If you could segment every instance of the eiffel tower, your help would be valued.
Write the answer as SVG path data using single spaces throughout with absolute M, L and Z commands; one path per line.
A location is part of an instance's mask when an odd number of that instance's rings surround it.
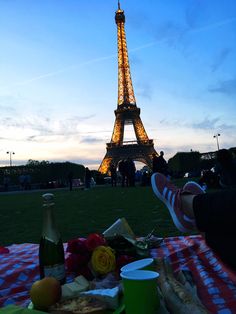
M 98 170 L 102 173 L 107 173 L 112 162 L 116 167 L 120 160 L 125 159 L 129 157 L 136 161 L 144 162 L 150 169 L 152 166 L 152 154 L 158 155 L 154 148 L 154 144 L 152 139 L 149 139 L 140 117 L 140 108 L 137 107 L 132 83 L 128 55 L 125 30 L 124 23 L 125 25 L 125 17 L 124 12 L 120 7 L 120 3 L 118 0 L 118 9 L 115 15 L 115 19 L 117 26 L 118 56 L 118 101 L 117 108 L 115 111 L 115 122 L 111 142 L 106 144 L 107 152 Z M 124 128 L 128 123 L 133 125 L 136 138 L 136 141 L 124 141 Z

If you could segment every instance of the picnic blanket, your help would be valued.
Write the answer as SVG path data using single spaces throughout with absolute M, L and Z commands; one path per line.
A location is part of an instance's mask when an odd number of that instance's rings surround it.
M 165 238 L 160 247 L 151 250 L 151 255 L 155 258 L 159 258 L 164 257 L 168 258 L 173 267 L 177 271 L 180 269 L 190 271 L 196 284 L 199 297 L 202 302 L 210 313 L 225 314 L 231 314 L 236 313 L 236 274 L 226 267 L 205 243 L 201 236 L 181 236 L 179 237 L 173 237 Z M 30 303 L 29 294 L 29 290 L 33 282 L 39 279 L 38 260 L 38 244 L 15 244 L 7 247 L 8 250 L 0 251 L 0 307 L 6 306 L 10 304 L 20 305 L 25 307 Z M 70 281 L 74 278 L 68 275 L 67 280 Z

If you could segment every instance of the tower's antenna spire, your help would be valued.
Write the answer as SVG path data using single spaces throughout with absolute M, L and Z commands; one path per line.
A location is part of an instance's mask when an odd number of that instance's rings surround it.
M 120 11 L 120 1 L 118 0 L 118 8 Z

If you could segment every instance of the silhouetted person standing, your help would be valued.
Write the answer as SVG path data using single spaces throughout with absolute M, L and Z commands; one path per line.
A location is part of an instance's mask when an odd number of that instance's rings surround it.
M 73 185 L 73 173 L 71 170 L 68 175 L 69 189 L 71 191 L 72 191 Z
M 155 162 L 155 172 L 158 172 L 164 174 L 165 176 L 168 175 L 168 168 L 167 163 L 163 156 L 164 156 L 164 152 L 162 151 L 160 151 L 160 155 L 158 156 L 156 161 Z
M 88 189 L 90 188 L 91 182 L 91 172 L 87 166 L 85 169 L 85 188 Z
M 4 189 L 4 191 L 8 191 L 9 188 L 10 178 L 8 175 L 5 175 L 3 179 Z
M 112 187 L 117 185 L 117 174 L 115 165 L 112 163 L 110 166 L 111 179 L 111 183 Z
M 118 165 L 118 169 L 121 175 L 121 180 L 122 180 L 121 182 L 123 188 L 125 186 L 126 176 L 126 167 L 125 160 L 121 160 Z
M 31 178 L 30 174 L 25 174 L 24 179 L 24 189 L 26 190 L 30 190 L 31 188 Z
M 219 183 L 220 187 L 225 188 L 236 187 L 236 161 L 234 160 L 232 155 L 230 151 L 226 149 L 222 149 L 217 152 L 217 163 L 215 167 L 215 174 L 219 176 Z
M 153 173 L 158 172 L 158 156 L 157 155 L 153 153 L 152 156 L 152 171 Z
M 136 169 L 134 161 L 129 157 L 128 157 L 126 161 L 126 165 L 127 179 L 127 186 L 135 186 L 135 175 Z

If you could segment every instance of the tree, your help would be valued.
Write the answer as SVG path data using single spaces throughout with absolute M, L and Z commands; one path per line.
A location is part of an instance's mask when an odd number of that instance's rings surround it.
M 168 164 L 169 168 L 175 173 L 179 173 L 183 174 L 186 172 L 188 172 L 200 170 L 200 160 L 201 154 L 198 152 L 178 152 L 176 155 L 169 159 Z
M 37 160 L 35 160 L 29 159 L 26 165 L 28 166 L 32 166 L 47 165 L 51 163 L 48 161 L 42 160 L 41 162 Z

